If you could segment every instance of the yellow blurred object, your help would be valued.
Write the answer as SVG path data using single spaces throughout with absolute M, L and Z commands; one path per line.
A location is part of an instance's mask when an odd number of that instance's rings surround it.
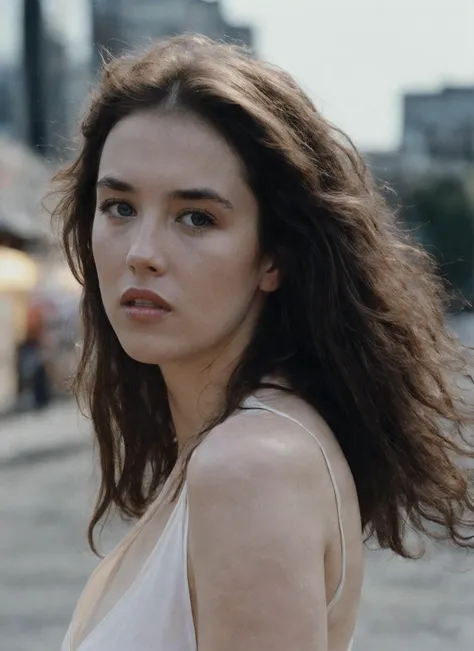
M 20 251 L 6 247 L 0 246 L 0 292 L 29 292 L 33 290 L 38 281 L 38 269 L 36 263 L 26 254 Z
M 0 245 L 0 332 L 2 333 L 0 351 L 0 412 L 13 405 L 15 400 L 17 383 L 16 350 L 18 344 L 24 339 L 26 332 L 28 308 L 28 302 L 31 294 L 37 284 L 39 276 L 39 270 L 35 261 L 26 253 Z

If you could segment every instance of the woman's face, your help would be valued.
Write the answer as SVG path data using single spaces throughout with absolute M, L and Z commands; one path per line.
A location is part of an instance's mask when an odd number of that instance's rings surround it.
M 198 361 L 205 365 L 228 349 L 237 357 L 242 353 L 250 338 L 265 295 L 278 287 L 278 274 L 270 261 L 260 259 L 257 234 L 258 218 L 257 202 L 245 180 L 241 162 L 224 140 L 212 127 L 192 114 L 144 112 L 131 115 L 118 123 L 108 136 L 102 154 L 97 182 L 97 206 L 94 218 L 92 244 L 103 304 L 111 324 L 127 354 L 138 361 L 161 365 L 174 362 Z

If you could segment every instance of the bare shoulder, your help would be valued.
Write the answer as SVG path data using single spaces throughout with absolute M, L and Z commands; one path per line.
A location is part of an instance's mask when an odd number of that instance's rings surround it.
M 326 464 L 320 450 L 311 436 L 304 432 L 298 424 L 269 412 L 261 411 L 257 413 L 242 412 L 214 429 L 194 452 L 188 468 L 187 479 L 190 493 L 209 491 L 209 498 L 228 496 L 240 497 L 240 491 L 249 490 L 253 492 L 270 491 L 277 499 L 279 494 L 292 488 L 321 496 L 321 491 L 332 493 L 332 487 L 328 481 Z M 329 430 L 321 419 L 319 435 L 326 439 Z
M 195 451 L 188 466 L 189 528 L 188 551 L 194 586 L 192 592 L 196 605 L 199 647 L 210 651 L 225 648 L 231 651 L 254 648 L 276 651 L 291 648 L 322 650 L 327 648 L 325 562 L 333 504 L 332 488 L 321 451 L 312 439 L 295 423 L 267 412 L 250 414 L 244 412 L 234 417 L 211 432 Z

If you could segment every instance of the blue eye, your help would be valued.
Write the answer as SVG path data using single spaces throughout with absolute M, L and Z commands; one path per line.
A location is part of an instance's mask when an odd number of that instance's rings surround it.
M 195 229 L 203 229 L 213 225 L 215 220 L 212 216 L 207 213 L 203 211 L 197 210 L 187 210 L 182 212 L 179 216 L 179 221 L 189 227 Z
M 134 216 L 135 212 L 133 207 L 128 202 L 120 201 L 112 199 L 107 199 L 100 204 L 99 208 L 102 213 L 107 215 L 113 218 L 120 219 L 125 219 Z

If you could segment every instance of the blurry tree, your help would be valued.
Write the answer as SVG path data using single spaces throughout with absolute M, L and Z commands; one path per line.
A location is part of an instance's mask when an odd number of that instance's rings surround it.
M 403 192 L 404 215 L 407 224 L 425 247 L 436 259 L 442 276 L 447 283 L 449 289 L 472 301 L 474 297 L 474 205 L 463 179 L 453 176 L 445 176 L 422 180 Z

